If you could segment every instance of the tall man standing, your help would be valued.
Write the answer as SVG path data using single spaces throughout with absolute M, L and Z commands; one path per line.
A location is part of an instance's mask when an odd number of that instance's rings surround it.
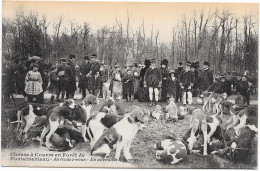
M 90 91 L 90 93 L 97 96 L 97 97 L 99 96 L 100 82 L 99 72 L 100 68 L 100 64 L 97 58 L 97 55 L 96 54 L 92 54 L 91 57 L 91 64 L 90 71 L 87 75 L 88 78 L 89 76 L 89 86 L 88 84 Z
M 80 77 L 82 84 L 82 98 L 85 98 L 86 96 L 86 89 L 88 89 L 88 79 L 87 75 L 90 71 L 91 64 L 90 64 L 89 60 L 89 56 L 84 56 L 83 62 L 81 66 L 80 67 Z
M 187 101 L 189 103 L 187 104 L 192 104 L 192 88 L 194 84 L 194 74 L 191 70 L 191 64 L 188 60 L 188 62 L 186 62 L 186 65 L 185 70 L 181 77 L 180 83 L 180 87 L 181 87 L 183 93 L 182 96 L 182 100 L 184 105 L 186 105 Z
M 204 62 L 203 66 L 203 70 L 198 79 L 199 88 L 201 93 L 202 93 L 210 87 L 213 83 L 213 75 L 212 71 L 209 70 L 209 62 Z
M 56 101 L 60 101 L 60 98 L 59 97 L 61 92 L 61 101 L 65 101 L 64 100 L 65 93 L 67 88 L 68 78 L 66 75 L 65 71 L 66 65 L 66 60 L 67 62 L 66 58 L 61 58 L 60 62 L 61 62 L 57 67 L 57 75 L 59 79 L 58 82 L 58 87 Z
M 155 101 L 154 105 L 156 105 L 158 103 L 159 97 L 159 88 L 161 88 L 162 84 L 162 79 L 161 70 L 158 68 L 156 68 L 156 63 L 155 59 L 152 59 L 150 68 L 147 69 L 144 79 L 144 85 L 145 89 L 147 86 L 149 89 L 149 94 L 150 102 L 151 102 L 149 106 L 152 106 L 153 104 L 153 96 L 155 97 Z
M 69 98 L 74 98 L 74 95 L 77 88 L 76 87 L 76 71 L 75 66 L 74 64 L 76 60 L 76 56 L 74 55 L 69 55 L 69 57 L 67 61 L 67 65 L 66 66 L 65 71 L 68 76 L 68 83 L 66 92 L 66 96 L 67 100 Z

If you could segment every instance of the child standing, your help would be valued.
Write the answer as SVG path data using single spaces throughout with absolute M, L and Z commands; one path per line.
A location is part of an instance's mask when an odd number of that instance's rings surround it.
M 51 97 L 51 103 L 53 103 L 55 98 L 55 96 L 57 93 L 58 85 L 59 77 L 57 75 L 57 70 L 56 66 L 52 66 L 51 69 L 52 71 L 50 75 L 50 84 L 48 89 L 50 94 L 51 93 L 52 94 Z
M 36 97 L 42 92 L 43 92 L 42 84 L 43 84 L 42 78 L 40 72 L 38 71 L 39 67 L 39 65 L 35 63 L 35 64 L 32 65 L 32 70 L 27 73 L 25 80 L 25 92 L 28 96 L 28 100 L 31 101 L 36 102 L 37 98 Z
M 167 81 L 167 87 L 166 85 L 167 89 L 167 98 L 174 98 L 176 97 L 177 89 L 178 82 L 176 76 L 177 78 L 177 74 L 173 71 L 175 70 L 170 70 L 169 74 L 170 76 Z
M 132 73 L 131 69 L 128 69 L 126 74 L 124 75 L 123 80 L 123 87 L 125 88 L 123 88 L 125 91 L 126 96 L 126 100 L 129 102 L 131 102 L 131 97 L 132 97 L 134 93 L 134 89 L 133 84 L 134 77 Z

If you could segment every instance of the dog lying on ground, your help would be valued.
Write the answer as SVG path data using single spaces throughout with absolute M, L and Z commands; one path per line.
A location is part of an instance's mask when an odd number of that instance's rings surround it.
M 134 110 L 132 110 L 130 114 L 126 114 L 123 119 L 122 119 L 107 130 L 103 133 L 101 137 L 97 140 L 92 149 L 91 152 L 92 155 L 103 155 L 107 158 L 109 156 L 112 149 L 116 146 L 116 150 L 115 157 L 116 160 L 119 160 L 121 153 L 122 149 L 125 158 L 128 162 L 129 161 L 133 158 L 132 157 L 129 151 L 131 146 L 131 144 L 138 131 L 144 129 L 142 128 L 147 127 L 148 122 L 149 118 L 149 113 L 147 109 L 141 108 L 139 107 Z
M 256 109 L 253 107 L 245 107 L 245 108 L 236 113 L 231 119 L 226 122 L 227 128 L 227 130 L 231 128 L 234 128 L 236 135 L 239 136 L 242 128 L 244 128 L 246 124 L 247 120 L 250 116 L 251 119 L 253 117 L 257 119 L 257 109 Z M 230 124 L 228 123 L 233 122 Z
M 164 163 L 176 164 L 177 163 L 182 160 L 186 158 L 189 153 L 189 151 L 187 143 L 180 139 L 172 138 L 168 138 L 163 140 L 162 141 L 155 144 L 154 147 L 156 150 L 156 159 L 161 162 Z
M 185 116 L 186 114 L 190 115 L 190 126 L 191 130 L 189 138 L 188 137 L 187 141 L 189 145 L 189 150 L 193 151 L 193 146 L 196 140 L 195 133 L 199 130 L 201 130 L 203 135 L 204 141 L 203 155 L 207 155 L 207 139 L 208 141 L 207 132 L 207 125 L 206 114 L 200 109 L 187 105 L 184 107 L 180 107 L 180 108 L 184 114 Z
M 46 144 L 45 142 L 46 147 L 51 148 L 51 145 L 50 138 L 55 131 L 59 128 L 62 128 L 64 124 L 65 119 L 67 119 L 71 121 L 73 120 L 80 121 L 82 124 L 82 136 L 85 142 L 89 141 L 86 137 L 86 124 L 87 120 L 90 116 L 90 111 L 92 107 L 92 105 L 99 103 L 98 102 L 95 96 L 91 94 L 88 94 L 82 102 L 82 104 L 76 105 L 75 109 L 70 109 L 69 107 L 63 106 L 56 107 L 52 109 L 49 113 L 47 120 L 48 122 L 41 135 L 41 146 L 43 143 L 43 139 L 46 135 Z
M 168 112 L 167 113 L 163 112 L 163 109 L 162 108 L 158 103 L 154 108 L 152 112 L 151 113 L 151 117 L 157 120 L 160 124 L 162 120 L 164 123 L 167 122 L 170 117 L 170 116 Z
M 18 110 L 17 115 L 17 119 L 18 124 L 17 125 L 17 129 L 19 132 L 18 139 L 21 140 L 25 141 L 27 139 L 29 130 L 31 129 L 36 119 L 36 118 L 40 117 L 45 118 L 50 110 L 51 110 L 55 107 L 60 106 L 66 106 L 71 108 L 72 110 L 75 106 L 75 103 L 73 99 L 69 99 L 64 102 L 59 104 L 49 105 L 33 103 L 31 103 L 22 108 Z M 40 125 L 34 125 L 34 127 L 38 126 Z
M 104 101 L 101 106 L 98 107 L 97 111 L 113 114 L 118 115 L 124 115 L 126 111 L 125 110 L 122 105 L 122 104 L 117 101 L 115 101 L 113 97 L 110 97 Z

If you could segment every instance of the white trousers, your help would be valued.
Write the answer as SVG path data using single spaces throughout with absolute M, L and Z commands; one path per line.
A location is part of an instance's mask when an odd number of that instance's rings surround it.
M 158 88 L 149 87 L 149 97 L 151 102 L 153 99 L 153 92 L 155 96 L 155 101 L 159 102 L 158 101 L 159 97 L 159 92 Z
M 183 104 L 187 104 L 185 103 L 188 102 L 188 104 L 192 104 L 192 95 L 191 91 L 186 92 L 184 91 L 182 98 Z

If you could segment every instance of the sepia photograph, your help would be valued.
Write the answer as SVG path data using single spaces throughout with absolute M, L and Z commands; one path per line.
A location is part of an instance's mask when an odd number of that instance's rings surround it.
M 7 167 L 30 167 L 117 168 L 164 169 L 243 169 L 258 170 L 258 86 L 259 20 L 259 3 L 225 2 L 169 2 L 51 1 L 30 0 L 25 1 L 2 0 L 2 40 L 1 57 L 2 67 L 1 94 L 1 165 Z

